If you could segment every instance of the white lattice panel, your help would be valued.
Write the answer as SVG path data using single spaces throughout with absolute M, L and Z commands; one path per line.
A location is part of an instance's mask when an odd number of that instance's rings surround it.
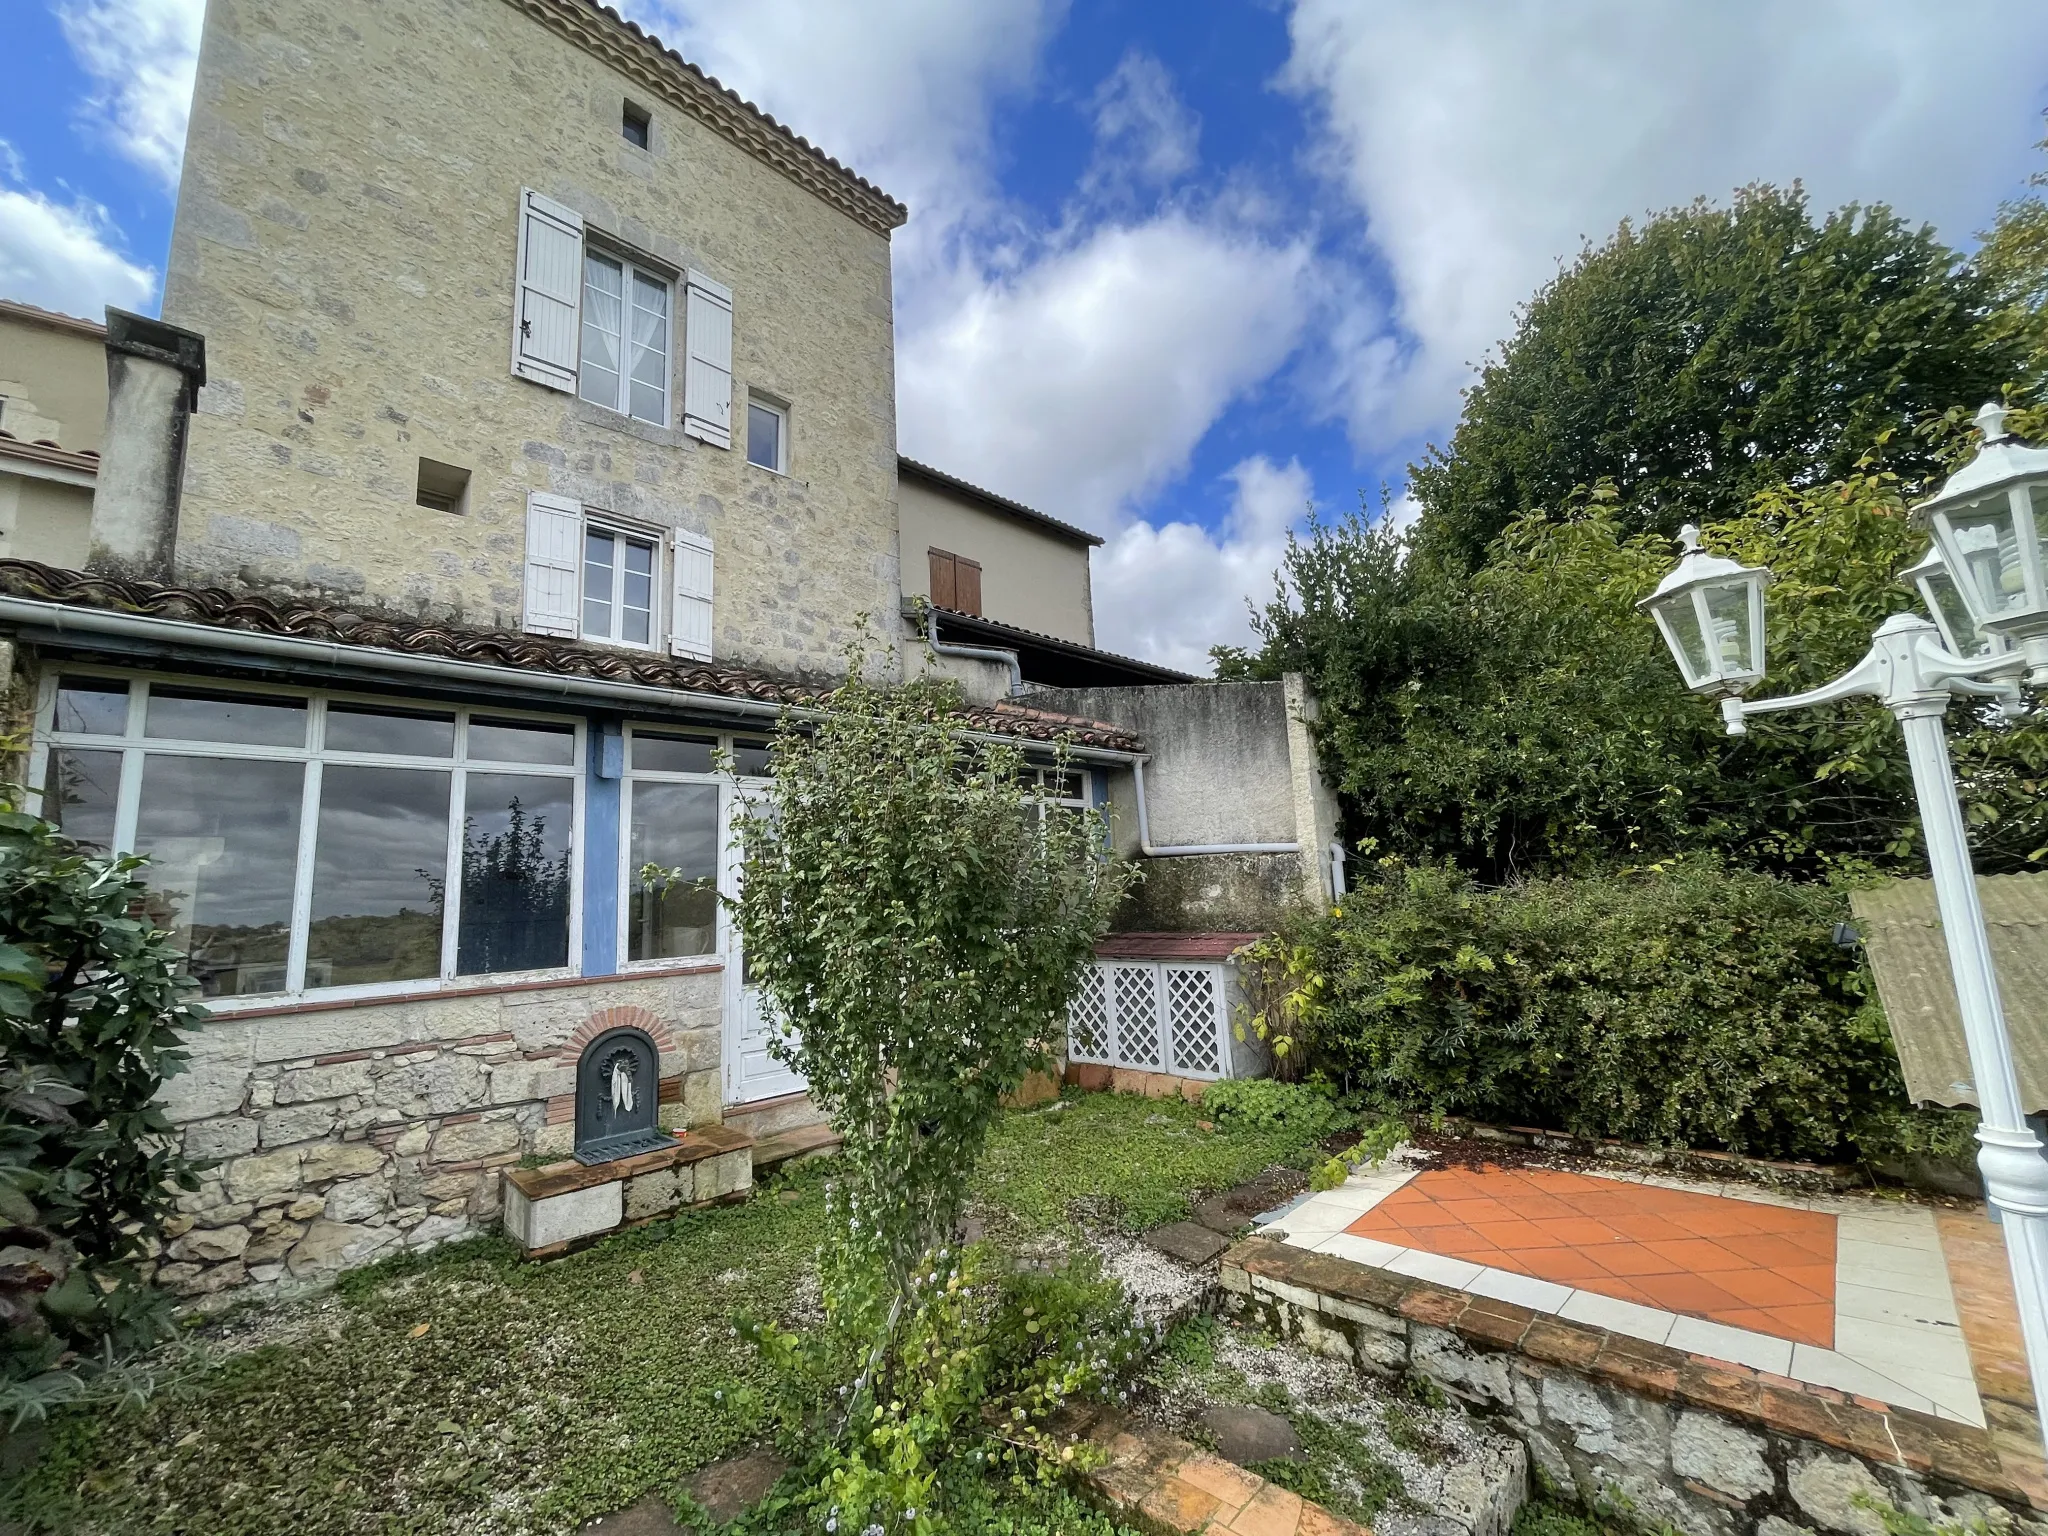
M 1070 1009 L 1069 1042 L 1069 1059 L 1113 1065 L 1108 1008 L 1108 991 L 1102 968 L 1091 964 L 1083 971 L 1080 985 Z
M 1221 1030 L 1217 973 L 1207 968 L 1163 968 L 1172 1071 L 1184 1076 L 1217 1077 L 1224 1072 L 1224 1049 Z
M 1114 1018 L 1114 1056 L 1116 1065 L 1155 1071 L 1164 1067 L 1160 1023 L 1158 967 L 1150 965 L 1119 965 L 1111 967 Z

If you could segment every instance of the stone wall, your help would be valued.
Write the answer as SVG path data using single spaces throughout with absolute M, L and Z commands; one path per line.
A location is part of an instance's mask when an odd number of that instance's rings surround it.
M 721 1099 L 720 970 L 715 967 L 399 1000 L 222 1014 L 190 1038 L 191 1070 L 166 1082 L 161 1099 L 189 1155 L 216 1161 L 197 1192 L 184 1195 L 157 1273 L 169 1289 L 207 1305 L 300 1289 L 402 1248 L 419 1249 L 495 1228 L 500 1214 L 502 1170 L 528 1154 L 565 1155 L 572 1147 L 574 1069 L 583 1044 L 605 1029 L 628 1024 L 648 1031 L 660 1052 L 662 1125 L 702 1125 L 719 1120 Z
M 715 657 L 784 671 L 833 672 L 861 613 L 878 640 L 897 634 L 893 316 L 889 239 L 614 68 L 647 56 L 623 29 L 593 8 L 557 7 L 588 48 L 506 0 L 438 0 L 428 5 L 335 7 L 317 0 L 213 0 L 207 11 L 164 297 L 164 318 L 205 335 L 210 376 L 193 427 L 177 553 L 179 579 L 275 591 L 478 626 L 520 625 L 527 492 L 547 490 L 651 527 L 707 534 L 715 546 Z M 678 274 L 694 268 L 733 289 L 733 447 L 710 447 L 681 434 L 682 326 L 675 326 L 670 424 L 643 423 L 512 375 L 514 277 L 522 187 L 576 209 L 594 238 Z M 790 412 L 787 475 L 747 463 L 743 435 L 749 390 L 772 396 Z M 414 504 L 420 457 L 470 471 L 466 509 L 443 513 Z M 652 110 L 652 144 L 641 150 L 620 135 L 627 98 Z

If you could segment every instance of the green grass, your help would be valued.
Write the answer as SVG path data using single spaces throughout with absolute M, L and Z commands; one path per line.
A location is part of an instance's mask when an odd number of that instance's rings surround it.
M 247 1352 L 135 1412 L 59 1415 L 37 1465 L 0 1489 L 0 1512 L 38 1531 L 114 1536 L 205 1531 L 210 1536 L 561 1532 L 653 1493 L 674 1501 L 694 1470 L 760 1438 L 765 1426 L 732 1390 L 760 1379 L 751 1354 L 730 1331 L 735 1310 L 786 1315 L 811 1271 L 822 1222 L 821 1170 L 812 1167 L 743 1205 L 687 1214 L 550 1264 L 524 1264 L 504 1241 L 488 1238 L 347 1275 L 325 1310 L 279 1309 L 291 1340 Z M 1202 1132 L 1187 1105 L 1095 1094 L 1054 1113 L 1009 1115 L 998 1128 L 977 1185 L 998 1237 L 1057 1229 L 1085 1204 L 1133 1231 L 1186 1213 L 1190 1190 L 1223 1188 L 1302 1152 L 1301 1137 L 1283 1132 Z M 1054 1496 L 994 1494 L 976 1529 L 992 1536 L 1108 1536 Z
M 975 1196 L 999 1208 L 1022 1234 L 1055 1231 L 1079 1217 L 1131 1233 L 1187 1216 L 1194 1191 L 1225 1189 L 1251 1178 L 1277 1162 L 1303 1167 L 1314 1147 L 1313 1131 L 1297 1127 L 1201 1130 L 1202 1109 L 1179 1100 L 1149 1100 L 1126 1095 L 1086 1094 L 1068 1098 L 1061 1109 L 1008 1116 L 998 1127 L 976 1176 Z

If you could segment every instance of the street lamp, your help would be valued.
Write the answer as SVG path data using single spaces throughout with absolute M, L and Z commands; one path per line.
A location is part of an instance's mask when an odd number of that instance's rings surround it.
M 1938 547 L 1931 547 L 1922 559 L 1899 574 L 1900 583 L 1918 594 L 1939 629 L 1944 645 L 1957 655 L 1973 657 L 2010 649 L 2003 635 L 1982 631 L 1950 573 Z
M 1868 654 L 1844 675 L 1816 689 L 1780 698 L 1746 701 L 1741 694 L 1764 673 L 1762 592 L 1770 573 L 1703 553 L 1690 527 L 1679 566 L 1639 607 L 1653 614 L 1691 690 L 1719 699 L 1729 734 L 1745 734 L 1747 716 L 1874 696 L 1899 719 L 1904 735 L 1980 1108 L 1979 1165 L 1989 1203 L 2001 1219 L 2036 1398 L 2048 1404 L 2048 1152 L 2026 1117 L 1970 856 L 1943 724 L 1947 706 L 1958 695 L 1995 697 L 2009 712 L 2019 707 L 2019 675 L 2035 686 L 2048 685 L 2048 548 L 2048 450 L 2020 443 L 2004 432 L 2004 410 L 1989 404 L 1976 417 L 1985 439 L 1975 457 L 1911 515 L 1931 530 L 1944 572 L 1910 571 L 1943 625 L 1912 614 L 1895 614 L 1878 627 Z M 1972 637 L 1941 604 L 1944 578 L 1989 648 L 1966 655 Z M 1746 641 L 1726 628 L 1737 614 L 1753 615 Z

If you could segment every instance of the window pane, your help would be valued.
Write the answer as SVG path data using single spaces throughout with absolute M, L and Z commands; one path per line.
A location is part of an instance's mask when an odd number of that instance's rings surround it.
M 624 568 L 621 585 L 621 630 L 619 638 L 632 643 L 645 644 L 650 642 L 652 624 L 654 549 L 651 543 L 638 540 L 625 540 L 623 544 Z
M 612 599 L 614 575 L 614 537 L 607 533 L 586 530 L 584 559 L 584 599 L 582 628 L 585 635 L 610 638 L 613 634 L 612 621 Z
M 152 889 L 151 916 L 171 932 L 204 996 L 239 996 L 284 990 L 304 772 L 302 763 L 151 755 L 143 766 L 135 849 L 154 861 L 142 875 Z
M 329 750 L 447 758 L 453 755 L 454 717 L 330 704 L 327 713 L 325 743 Z
M 146 734 L 155 738 L 296 747 L 305 745 L 307 709 L 306 700 L 172 688 L 159 685 L 150 689 L 146 715 Z
M 635 272 L 634 277 L 630 411 L 636 417 L 659 424 L 667 423 L 666 382 L 669 324 L 669 293 L 667 285 Z
M 772 773 L 772 757 L 769 744 L 764 741 L 736 739 L 733 745 L 734 768 L 739 777 L 766 777 Z
M 781 469 L 780 435 L 781 417 L 776 411 L 750 402 L 748 409 L 747 438 L 747 453 L 749 461 L 755 465 L 773 470 Z
M 620 408 L 619 389 L 623 333 L 623 270 L 619 262 L 593 253 L 586 253 L 579 388 L 583 398 L 616 410 Z
M 68 837 L 101 853 L 112 850 L 122 755 L 118 752 L 52 748 L 47 755 L 44 781 L 43 816 L 58 826 Z
M 112 735 L 125 734 L 130 685 L 124 680 L 85 678 L 62 678 L 58 689 L 54 724 L 57 731 Z
M 468 734 L 468 757 L 472 760 L 568 765 L 574 762 L 574 735 L 571 726 L 488 720 L 472 718 Z
M 306 981 L 308 988 L 432 978 L 440 974 L 451 773 L 443 771 L 327 764 L 323 770 L 311 900 Z
M 566 778 L 472 772 L 468 777 L 463 840 L 457 969 L 466 975 L 556 967 L 567 963 L 571 868 L 572 781 Z
M 719 787 L 715 784 L 640 783 L 631 786 L 629 853 L 628 958 L 635 961 L 714 953 L 716 946 Z
M 716 737 L 654 735 L 635 731 L 631 739 L 631 765 L 634 770 L 707 774 L 714 771 L 712 757 L 716 747 Z

